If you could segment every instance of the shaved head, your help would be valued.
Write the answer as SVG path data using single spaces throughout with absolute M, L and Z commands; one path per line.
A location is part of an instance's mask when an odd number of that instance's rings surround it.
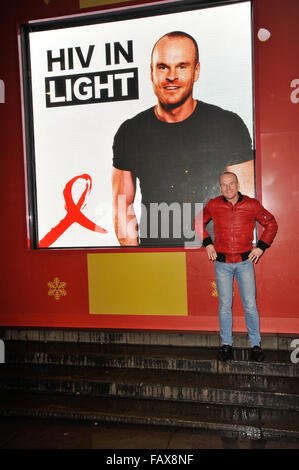
M 235 177 L 235 178 L 238 183 L 238 178 L 236 174 L 232 172 L 226 172 L 222 173 L 219 180 L 221 184 L 222 177 L 227 176 L 231 176 Z
M 151 58 L 151 64 L 153 60 L 153 55 L 156 47 L 161 40 L 166 39 L 179 39 L 177 38 L 186 39 L 190 39 L 192 42 L 194 47 L 195 57 L 195 62 L 196 64 L 199 60 L 199 50 L 198 45 L 196 41 L 192 36 L 187 33 L 180 31 L 174 31 L 167 33 L 160 38 L 155 44 L 152 51 Z

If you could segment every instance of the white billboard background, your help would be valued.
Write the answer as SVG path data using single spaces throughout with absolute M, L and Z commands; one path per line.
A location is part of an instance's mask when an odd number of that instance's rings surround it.
M 63 189 L 69 180 L 81 174 L 89 174 L 92 179 L 92 189 L 85 201 L 85 207 L 81 210 L 89 219 L 107 230 L 107 234 L 96 233 L 74 222 L 50 247 L 86 247 L 119 246 L 113 227 L 111 179 L 112 165 L 112 146 L 115 133 L 123 121 L 156 104 L 156 100 L 150 79 L 150 57 L 154 43 L 165 33 L 176 30 L 187 32 L 198 41 L 201 67 L 199 79 L 194 88 L 194 97 L 235 112 L 243 119 L 253 138 L 252 95 L 251 6 L 250 1 L 239 4 L 220 6 L 193 11 L 113 22 L 30 33 L 35 157 L 37 198 L 38 232 L 40 240 L 66 216 Z M 95 72 L 138 67 L 139 87 L 139 100 L 133 100 L 51 107 L 46 108 L 45 77 Z M 80 47 L 85 58 L 90 45 L 95 45 L 89 68 L 83 68 L 74 50 L 74 68 L 69 71 L 67 56 L 65 70 L 60 70 L 59 63 L 53 63 L 53 72 L 48 72 L 47 51 L 51 49 L 53 57 L 58 56 L 61 49 Z M 120 64 L 106 65 L 105 44 L 119 42 L 126 50 L 128 39 L 133 41 L 133 63 L 128 63 L 121 55 Z M 85 181 L 79 179 L 73 187 L 73 196 L 75 203 L 85 189 Z M 135 206 L 138 218 L 140 211 L 140 194 L 136 195 Z

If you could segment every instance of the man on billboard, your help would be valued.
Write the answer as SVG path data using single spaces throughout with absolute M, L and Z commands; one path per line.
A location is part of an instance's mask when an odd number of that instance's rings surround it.
M 184 246 L 194 240 L 193 222 L 200 203 L 204 204 L 217 193 L 217 174 L 222 171 L 234 171 L 248 194 L 253 194 L 253 162 L 251 140 L 247 127 L 237 114 L 193 98 L 193 88 L 199 77 L 200 69 L 198 46 L 194 38 L 184 32 L 174 31 L 161 37 L 154 46 L 151 59 L 151 79 L 154 92 L 157 98 L 157 104 L 122 123 L 115 136 L 113 147 L 113 172 L 112 177 L 114 226 L 117 237 L 121 246 Z M 133 206 L 136 193 L 136 181 L 138 177 L 141 194 L 141 215 L 139 228 Z

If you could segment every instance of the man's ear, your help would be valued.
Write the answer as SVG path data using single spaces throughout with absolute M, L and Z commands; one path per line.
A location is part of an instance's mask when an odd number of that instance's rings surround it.
M 198 79 L 200 74 L 200 62 L 197 62 L 196 67 L 195 65 L 194 77 L 194 81 L 195 83 Z

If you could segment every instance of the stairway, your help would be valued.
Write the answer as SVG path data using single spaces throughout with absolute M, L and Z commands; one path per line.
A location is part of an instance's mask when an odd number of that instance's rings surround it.
M 292 336 L 270 335 L 263 337 L 262 346 L 266 353 L 266 361 L 262 363 L 249 362 L 249 347 L 246 335 L 235 336 L 234 360 L 224 364 L 217 360 L 219 337 L 214 333 L 179 333 L 83 330 L 23 329 L 6 328 L 0 331 L 0 336 L 5 344 L 5 364 L 0 365 L 0 416 L 74 420 L 78 422 L 138 424 L 184 428 L 216 432 L 229 437 L 237 436 L 252 439 L 278 439 L 299 441 L 299 365 L 290 362 Z

